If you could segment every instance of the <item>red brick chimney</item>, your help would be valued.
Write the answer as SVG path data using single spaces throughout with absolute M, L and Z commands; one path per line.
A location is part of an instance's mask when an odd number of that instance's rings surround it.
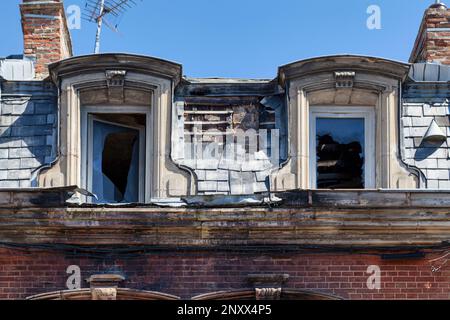
M 24 0 L 20 6 L 22 27 L 24 39 L 24 56 L 35 60 L 35 70 L 37 79 L 42 79 L 48 77 L 48 64 L 67 58 L 72 56 L 72 48 L 70 34 L 68 28 L 63 4 L 61 0 Z
M 450 9 L 448 9 L 446 5 L 438 1 L 428 8 L 425 13 L 422 22 L 410 59 L 410 63 L 426 62 L 450 65 Z

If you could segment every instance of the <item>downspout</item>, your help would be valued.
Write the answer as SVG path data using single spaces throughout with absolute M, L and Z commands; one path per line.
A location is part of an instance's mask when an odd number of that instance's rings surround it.
M 170 124 L 170 146 L 169 157 L 172 162 L 177 167 L 181 170 L 184 171 L 190 175 L 189 188 L 188 193 L 190 193 L 190 196 L 195 196 L 197 193 L 196 183 L 197 179 L 196 177 L 195 170 L 187 166 L 181 164 L 173 158 L 173 132 L 175 128 L 173 127 L 174 117 L 176 117 L 175 113 L 177 112 L 176 107 L 177 102 L 182 101 L 185 106 L 185 100 L 178 100 L 178 97 L 176 97 L 176 87 L 181 85 L 182 79 L 176 84 L 172 79 L 171 97 L 170 102 L 171 100 Z
M 60 151 L 60 132 L 61 128 L 60 125 L 61 121 L 60 116 L 60 100 L 61 92 L 60 83 L 57 87 L 57 94 L 56 115 L 57 119 L 56 132 L 56 156 L 54 160 L 49 163 L 45 163 L 40 166 L 33 171 L 32 170 L 31 181 L 31 186 L 35 188 L 39 187 L 38 178 L 42 170 L 49 169 L 52 167 L 59 161 L 61 156 Z
M 402 139 L 402 125 L 401 121 L 403 117 L 403 103 L 402 98 L 403 100 L 402 94 L 403 88 L 401 80 L 398 80 L 398 108 L 399 112 L 398 123 L 398 128 L 399 132 L 398 137 L 398 149 L 400 157 L 400 162 L 410 171 L 418 177 L 419 181 L 419 190 L 424 182 L 426 190 L 427 188 L 427 180 L 425 176 L 419 168 L 413 165 L 408 164 L 404 160 L 404 156 L 403 152 L 404 148 L 404 139 Z
M 1 74 L 0 72 L 0 104 L 2 101 L 2 87 L 4 79 Z M 1 115 L 1 111 L 2 111 L 0 107 L 0 113 Z
M 274 172 L 283 168 L 291 159 L 291 148 L 290 129 L 291 131 L 290 124 L 290 96 L 289 98 L 290 92 L 290 82 L 286 80 L 285 91 L 285 97 L 286 119 L 287 121 L 286 126 L 287 130 L 286 131 L 287 142 L 286 159 L 285 161 L 280 163 L 277 168 L 270 169 L 269 180 L 269 186 L 268 190 L 269 194 L 269 203 L 272 198 L 272 188 L 273 190 L 272 180 L 270 179 L 270 175 Z
M 61 114 L 60 109 L 61 86 L 61 82 L 57 87 L 57 101 L 56 116 L 57 120 L 56 131 L 56 152 L 55 150 L 56 155 L 55 159 L 49 163 L 46 163 L 37 168 L 33 171 L 30 179 L 31 181 L 31 185 L 34 189 L 39 187 L 38 178 L 40 174 L 43 170 L 52 168 L 61 158 L 61 154 L 60 150 L 61 142 L 60 134 L 61 128 Z M 84 196 L 93 198 L 98 199 L 96 195 L 87 190 L 78 186 L 74 191 Z M 79 203 L 79 199 L 75 199 L 74 203 Z M 68 202 L 72 202 L 69 199 Z
M 286 114 L 287 114 L 286 118 L 287 122 L 286 125 L 287 129 L 286 133 L 287 139 L 287 151 L 286 149 L 287 155 L 286 160 L 280 164 L 279 169 L 283 168 L 291 159 L 291 145 L 290 140 L 291 142 L 290 135 L 290 130 L 291 132 L 290 123 L 290 81 L 286 81 L 285 96 L 286 94 Z

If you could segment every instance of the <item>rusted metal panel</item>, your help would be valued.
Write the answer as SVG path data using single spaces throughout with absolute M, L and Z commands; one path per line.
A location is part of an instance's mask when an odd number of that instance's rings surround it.
M 441 191 L 413 190 L 409 191 L 401 190 L 383 190 L 325 190 L 295 191 L 279 193 L 277 197 L 281 198 L 284 206 L 303 206 L 308 205 L 316 207 L 349 207 L 386 208 L 407 207 L 411 208 L 418 207 L 450 207 L 450 192 L 446 191 Z
M 281 89 L 278 86 L 277 81 L 272 80 L 228 79 L 219 78 L 215 79 L 200 79 L 186 78 L 182 84 L 183 85 L 178 86 L 174 94 L 179 97 L 241 97 L 250 96 L 261 97 L 268 95 L 279 94 Z
M 78 188 L 74 186 L 68 186 L 70 187 L 58 188 L 49 188 L 45 189 L 31 188 L 11 189 L 3 188 L 0 189 L 0 208 L 47 208 L 52 207 L 57 208 L 66 206 L 66 201 L 75 193 Z

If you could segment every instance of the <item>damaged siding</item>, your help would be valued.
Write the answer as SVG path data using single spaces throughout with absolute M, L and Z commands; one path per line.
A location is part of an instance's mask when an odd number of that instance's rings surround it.
M 441 67 L 433 71 L 431 67 L 438 65 L 429 65 L 428 70 L 420 65 L 414 65 L 409 76 L 416 82 L 409 81 L 404 86 L 401 125 L 402 134 L 403 156 L 404 161 L 409 165 L 417 167 L 424 175 L 426 182 L 426 188 L 431 189 L 450 189 L 450 150 L 449 146 L 450 138 L 450 124 L 449 120 L 450 114 L 449 106 L 450 90 L 450 86 L 446 80 L 450 79 L 441 79 L 444 71 L 449 68 Z M 432 124 L 433 120 L 438 126 L 437 131 L 443 135 L 443 140 L 439 142 L 428 142 L 423 139 Z
M 0 188 L 32 187 L 32 179 L 34 171 L 45 163 L 49 163 L 54 159 L 56 146 L 57 100 L 57 91 L 51 83 L 42 81 L 0 81 L 1 89 L 0 120 Z
M 282 125 L 285 113 L 285 105 L 282 98 L 275 97 L 265 98 L 264 93 L 274 93 L 274 85 L 268 81 L 255 84 L 250 82 L 239 82 L 228 83 L 223 79 L 224 83 L 205 86 L 201 84 L 187 85 L 178 88 L 178 93 L 176 107 L 176 120 L 173 125 L 175 134 L 173 153 L 175 161 L 180 165 L 190 169 L 194 173 L 197 195 L 211 195 L 215 194 L 232 195 L 252 194 L 269 191 L 269 177 L 271 170 L 278 168 L 287 152 L 280 149 L 286 147 L 286 142 L 279 141 L 286 138 L 286 125 Z

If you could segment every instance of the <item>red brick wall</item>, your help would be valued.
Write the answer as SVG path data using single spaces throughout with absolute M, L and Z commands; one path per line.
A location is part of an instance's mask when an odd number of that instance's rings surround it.
M 450 28 L 450 9 L 440 8 L 430 8 L 425 13 L 413 51 L 410 62 L 431 62 L 445 64 L 450 64 L 450 32 L 443 30 Z
M 69 265 L 77 265 L 81 268 L 83 289 L 89 286 L 84 280 L 93 274 L 106 273 L 120 273 L 126 277 L 126 281 L 120 286 L 136 289 L 158 291 L 188 298 L 200 294 L 222 290 L 249 288 L 245 277 L 250 273 L 288 273 L 290 277 L 284 288 L 305 289 L 321 293 L 336 295 L 346 299 L 450 299 L 450 268 L 445 265 L 438 272 L 432 272 L 429 260 L 437 255 L 433 255 L 419 260 L 387 261 L 373 255 L 329 254 L 294 254 L 274 255 L 205 253 L 173 254 L 153 254 L 135 258 L 100 259 L 85 257 L 72 257 L 62 253 L 37 251 L 27 252 L 0 248 L 0 299 L 17 299 L 36 294 L 64 289 L 67 278 L 66 269 Z M 369 265 L 378 265 L 381 269 L 381 290 L 368 290 L 366 283 L 369 276 L 366 272 Z
M 54 3 L 45 3 L 39 4 L 40 0 L 24 0 L 21 6 L 22 27 L 24 42 L 24 55 L 35 59 L 35 69 L 37 78 L 45 78 L 48 74 L 48 64 L 58 61 L 71 56 L 72 52 L 70 40 L 70 35 L 66 23 L 64 8 L 63 4 L 59 0 Z

